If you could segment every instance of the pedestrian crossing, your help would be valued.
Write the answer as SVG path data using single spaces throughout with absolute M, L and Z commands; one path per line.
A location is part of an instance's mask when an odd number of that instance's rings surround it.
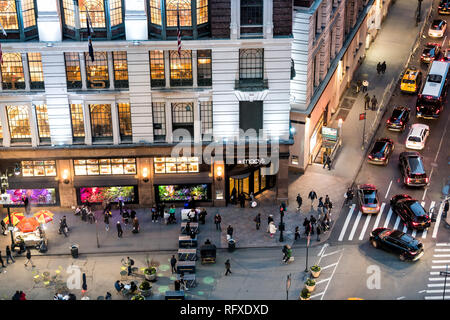
M 440 204 L 436 217 L 436 222 L 432 222 L 431 226 L 427 230 L 419 231 L 408 228 L 397 214 L 393 212 L 393 211 L 389 204 L 383 202 L 380 208 L 380 212 L 376 215 L 365 215 L 359 210 L 355 204 L 352 205 L 347 213 L 343 224 L 340 230 L 338 240 L 339 242 L 348 241 L 361 241 L 369 239 L 371 230 L 381 227 L 400 230 L 405 233 L 409 234 L 414 237 L 423 239 L 430 238 L 430 232 L 431 234 L 431 238 L 436 238 L 438 231 L 443 209 L 443 203 Z M 429 212 L 435 210 L 436 202 L 432 201 L 428 204 L 422 200 L 421 205 Z
M 429 274 L 427 288 L 423 290 L 425 294 L 424 299 L 427 300 L 450 300 L 450 277 L 446 277 L 440 272 L 450 272 L 450 243 L 437 243 L 433 253 L 431 270 Z

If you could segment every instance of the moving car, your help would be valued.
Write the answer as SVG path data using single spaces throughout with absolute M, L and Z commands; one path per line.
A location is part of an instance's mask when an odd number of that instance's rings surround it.
M 389 130 L 396 131 L 404 131 L 404 130 L 409 119 L 410 113 L 410 109 L 406 107 L 402 106 L 398 106 L 393 109 L 393 111 L 391 116 L 387 121 L 387 127 Z
M 400 86 L 401 91 L 404 92 L 411 93 L 415 93 L 419 90 L 422 80 L 422 72 L 415 68 L 411 67 L 412 68 L 407 68 L 404 74 L 403 75 L 402 80 Z
M 450 14 L 450 0 L 441 0 L 439 5 L 438 8 L 438 13 L 441 14 Z
M 419 230 L 423 230 L 431 226 L 431 217 L 417 200 L 408 195 L 404 194 L 399 194 L 391 198 L 390 202 L 391 208 L 401 219 L 409 228 Z
M 418 150 L 420 150 L 424 149 L 425 145 L 425 143 L 429 134 L 429 128 L 428 126 L 424 124 L 417 123 L 412 125 L 407 137 L 405 144 L 406 148 Z
M 444 37 L 447 27 L 447 23 L 445 20 L 439 19 L 434 19 L 429 29 L 428 34 L 431 37 L 440 38 Z
M 425 186 L 429 184 L 429 179 L 424 168 L 422 158 L 418 152 L 402 152 L 399 157 L 399 165 L 400 169 L 403 179 L 404 184 L 408 186 Z
M 394 230 L 386 228 L 376 228 L 371 232 L 369 240 L 373 247 L 383 249 L 395 253 L 399 255 L 400 260 L 404 261 L 407 260 L 415 261 L 419 259 L 424 255 L 424 251 L 423 244 L 419 241 L 413 237 L 398 230 Z
M 444 50 L 443 57 L 442 56 L 441 61 L 448 62 L 450 61 L 450 49 L 448 48 Z
M 437 61 L 440 57 L 441 53 L 441 47 L 439 44 L 435 43 L 427 43 L 425 46 L 421 56 L 421 61 L 424 63 L 430 63 L 436 59 Z
M 368 162 L 374 164 L 376 164 L 387 165 L 389 161 L 389 158 L 394 149 L 394 141 L 388 138 L 379 138 L 381 139 L 377 139 L 372 148 L 368 156 Z
M 377 188 L 373 185 L 369 184 L 365 184 L 360 186 L 359 184 L 357 193 L 358 195 L 358 200 L 360 207 L 361 212 L 365 214 L 374 213 L 379 213 L 380 209 L 380 205 Z

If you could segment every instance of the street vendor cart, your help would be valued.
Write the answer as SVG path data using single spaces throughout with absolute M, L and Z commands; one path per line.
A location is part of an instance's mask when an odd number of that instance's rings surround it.
M 201 262 L 202 264 L 209 263 L 216 263 L 216 246 L 213 244 L 205 244 L 200 247 Z
M 35 218 L 25 218 L 18 223 L 15 228 L 14 234 L 16 247 L 19 247 L 22 242 L 24 247 L 33 247 L 43 252 L 47 251 L 48 241 L 45 232 L 38 222 Z

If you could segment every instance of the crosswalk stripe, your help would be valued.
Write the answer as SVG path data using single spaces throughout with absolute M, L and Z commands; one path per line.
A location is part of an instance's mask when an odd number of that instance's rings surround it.
M 430 272 L 430 274 L 431 276 L 440 275 L 440 272 Z
M 382 203 L 379 214 L 378 215 L 375 221 L 375 223 L 373 227 L 373 229 L 376 229 L 377 228 L 384 210 L 386 204 L 384 203 Z
M 445 269 L 448 267 L 444 265 L 440 266 L 433 266 L 430 268 L 435 269 Z
M 397 229 L 398 226 L 400 221 L 400 217 L 398 215 L 395 223 L 394 228 L 395 229 Z
M 422 238 L 425 239 L 427 235 L 427 229 L 424 229 L 422 232 Z M 425 207 L 425 201 L 422 201 L 421 204 L 422 207 Z M 434 202 L 432 202 L 430 208 L 431 208 Z M 415 237 L 415 234 L 412 236 Z
M 340 235 L 338 239 L 338 241 L 342 241 L 347 228 L 350 220 L 355 208 L 355 204 L 353 204 L 348 214 L 343 227 L 341 231 Z
M 359 240 L 363 240 L 363 238 L 367 229 L 369 223 L 371 219 L 371 215 L 367 215 L 365 222 L 365 223 L 359 237 Z
M 434 249 L 435 252 L 450 252 L 450 249 L 436 249 L 438 248 Z
M 407 228 L 408 229 L 406 224 L 404 222 L 404 226 L 402 232 L 405 233 L 407 232 Z
M 429 281 L 445 281 L 445 277 L 440 277 L 438 278 L 429 278 Z
M 436 254 L 434 255 L 433 256 L 433 257 L 440 258 L 445 257 L 443 258 L 450 257 L 450 254 Z
M 425 298 L 424 296 L 425 300 L 441 300 L 443 299 L 442 296 L 425 296 Z M 450 296 L 445 296 L 444 300 L 445 298 L 445 300 L 450 299 Z
M 443 290 L 439 289 L 435 289 L 437 290 L 426 290 L 426 293 L 444 293 L 444 290 L 442 289 Z
M 450 246 L 450 243 L 436 243 L 436 246 Z
M 352 229 L 348 239 L 349 241 L 353 240 L 353 237 L 356 231 L 356 229 L 359 223 L 360 218 L 361 218 L 362 213 L 360 210 L 355 221 Z
M 444 287 L 444 283 L 434 283 L 432 284 L 428 284 L 427 286 L 431 288 L 434 287 Z
M 388 225 L 392 214 L 392 208 L 390 208 L 388 214 L 387 218 L 386 219 L 383 227 L 386 228 L 387 228 Z
M 432 260 L 432 263 L 450 263 L 450 260 Z
M 442 213 L 443 211 L 444 203 L 441 203 L 441 205 L 439 209 L 439 211 L 434 227 L 433 231 L 432 238 L 436 238 L 440 222 Z

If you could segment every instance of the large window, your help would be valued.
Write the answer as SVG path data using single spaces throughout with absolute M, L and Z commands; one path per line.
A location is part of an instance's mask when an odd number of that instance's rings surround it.
M 207 23 L 208 21 L 208 0 L 196 0 L 197 10 L 197 22 L 198 26 L 200 24 Z
M 188 131 L 191 137 L 184 137 L 188 140 L 192 140 L 194 133 L 193 131 L 194 127 L 193 120 L 194 122 L 193 107 L 193 103 L 172 103 L 172 127 L 174 131 L 178 129 L 183 129 Z
M 240 80 L 251 79 L 263 79 L 264 65 L 264 49 L 240 49 L 239 56 L 239 76 Z
M 94 52 L 94 61 L 92 61 L 88 53 L 86 51 L 85 56 L 86 65 L 87 83 L 87 87 L 94 89 L 100 89 L 109 88 L 108 60 L 107 52 Z
M 161 25 L 161 0 L 149 0 L 150 10 L 150 16 L 151 22 L 152 24 Z
M 29 110 L 28 106 L 7 106 L 7 111 L 10 135 L 12 142 L 29 142 L 31 139 L 31 134 L 29 114 Z
M 64 0 L 62 1 L 62 5 L 64 16 L 65 24 L 70 27 L 75 28 L 74 6 L 74 4 L 73 0 Z
M 186 173 L 199 172 L 199 161 L 198 157 L 160 157 L 158 158 L 154 158 L 154 172 L 158 174 L 165 173 Z
M 16 30 L 20 27 L 18 27 L 18 22 L 16 5 L 15 0 L 0 0 L 0 21 L 2 25 L 5 30 Z
M 4 90 L 10 90 L 25 89 L 25 81 L 23 68 L 22 57 L 20 53 L 3 53 L 3 62 L 1 66 L 2 74 L 2 84 Z
M 128 88 L 129 85 L 128 80 L 128 73 L 127 56 L 127 52 L 125 51 L 120 51 L 116 52 L 113 52 L 114 77 L 114 87 L 117 88 Z
M 166 0 L 166 15 L 167 23 L 166 21 L 168 27 L 177 27 L 177 13 L 178 11 L 180 22 L 180 27 L 188 26 L 192 26 L 191 0 Z
M 241 19 L 241 25 L 263 25 L 263 0 L 241 0 L 240 5 L 241 3 L 241 11 L 240 15 Z
M 22 175 L 23 177 L 46 176 L 56 176 L 56 161 L 54 160 L 50 160 L 42 161 L 44 160 L 40 160 L 38 161 L 21 161 Z
M 131 115 L 130 104 L 128 103 L 118 103 L 117 106 L 118 108 L 119 122 L 121 141 L 131 141 L 132 133 Z
M 181 55 L 178 55 L 178 51 L 170 51 L 170 82 L 171 86 L 193 86 L 192 67 L 192 58 L 190 50 L 182 50 Z
M 66 73 L 67 83 L 67 89 L 77 89 L 82 87 L 81 75 L 79 55 L 78 53 L 70 52 L 66 52 L 65 54 L 64 52 L 65 58 Z
M 44 81 L 43 70 L 42 66 L 41 53 L 28 53 L 28 61 L 30 77 L 30 88 L 33 89 L 43 89 L 44 87 Z
M 5 30 L 7 31 L 8 35 L 7 40 L 26 40 L 38 37 L 37 31 L 36 20 L 37 13 L 36 0 L 0 0 L 0 22 Z
M 23 22 L 24 28 L 28 28 L 36 25 L 36 19 L 35 4 L 34 0 L 22 0 L 21 2 L 22 8 L 22 12 Z
M 72 127 L 72 132 L 73 140 L 76 141 L 84 141 L 85 135 L 83 109 L 81 104 L 70 104 L 71 119 Z
M 154 51 L 150 51 L 150 58 L 151 80 L 151 86 L 154 87 L 164 87 L 165 85 L 165 79 L 164 56 L 164 51 L 160 50 L 152 50 Z
M 111 26 L 115 26 L 123 23 L 122 3 L 121 0 L 109 0 L 110 6 L 110 12 Z
M 83 27 L 87 25 L 87 13 L 89 16 L 92 28 L 105 28 L 106 23 L 105 20 L 105 8 L 103 0 L 78 0 L 80 17 L 80 25 Z
M 3 130 L 0 122 L 0 141 L 4 140 L 3 139 Z
M 198 51 L 197 52 L 197 72 L 198 86 L 210 86 L 212 85 L 212 81 L 211 58 L 211 50 L 200 50 Z
M 106 159 L 92 159 L 74 160 L 74 169 L 75 175 L 121 175 L 136 174 L 136 158 L 108 158 Z
M 165 103 L 163 102 L 153 102 L 152 104 L 153 118 L 153 127 L 154 141 L 165 141 L 166 137 L 166 129 L 165 108 Z
M 204 102 L 200 102 L 200 114 L 203 140 L 207 139 L 207 137 L 210 141 L 212 139 L 213 127 L 213 121 L 212 102 L 210 101 L 206 101 Z
M 47 106 L 45 105 L 36 105 L 35 108 L 38 127 L 39 137 L 41 142 L 46 141 L 50 141 L 50 130 L 48 118 Z
M 89 104 L 91 123 L 91 127 L 93 140 L 111 140 L 113 134 L 112 125 L 111 106 L 108 104 Z

